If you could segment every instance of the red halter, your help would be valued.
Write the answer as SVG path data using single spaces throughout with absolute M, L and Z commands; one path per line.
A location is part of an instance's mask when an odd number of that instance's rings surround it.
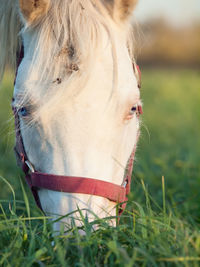
M 63 176 L 51 174 L 41 173 L 34 170 L 32 166 L 27 157 L 23 142 L 20 126 L 20 121 L 17 108 L 13 106 L 13 110 L 15 119 L 16 142 L 15 151 L 18 164 L 22 169 L 25 174 L 26 181 L 31 190 L 37 205 L 42 211 L 42 208 L 38 194 L 38 190 L 41 188 L 56 191 L 70 193 L 77 193 L 93 195 L 103 197 L 109 200 L 120 204 L 119 215 L 121 215 L 126 206 L 127 196 L 130 191 L 131 179 L 133 168 L 134 157 L 136 149 L 136 145 L 139 137 L 139 132 L 138 132 L 135 146 L 132 152 L 127 165 L 127 173 L 121 186 L 113 183 L 103 181 L 96 179 L 81 177 L 67 176 Z M 141 73 L 139 67 L 134 63 L 133 65 L 134 71 L 138 79 L 138 87 L 140 88 Z M 18 62 L 18 68 L 24 56 L 24 48 L 22 47 L 19 57 Z M 142 106 L 138 106 L 137 113 L 137 117 L 142 113 Z M 16 73 L 17 76 L 17 70 Z

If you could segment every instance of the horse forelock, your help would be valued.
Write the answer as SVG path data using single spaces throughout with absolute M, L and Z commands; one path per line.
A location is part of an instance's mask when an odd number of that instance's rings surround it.
M 132 48 L 133 40 L 130 33 L 131 26 L 129 24 L 125 27 L 115 24 L 104 6 L 100 2 L 86 1 L 81 0 L 73 1 L 57 0 L 56 4 L 52 0 L 48 13 L 40 20 L 38 24 L 34 26 L 26 24 L 22 30 L 22 35 L 28 35 L 30 44 L 26 48 L 27 50 L 31 49 L 32 56 L 29 68 L 30 71 L 27 77 L 32 77 L 32 73 L 38 73 L 37 82 L 39 84 L 44 83 L 43 90 L 39 92 L 40 98 L 45 96 L 46 100 L 50 98 L 49 105 L 58 102 L 65 92 L 55 89 L 54 94 L 46 89 L 56 84 L 58 88 L 65 81 L 67 90 L 74 93 L 80 88 L 79 84 L 84 85 L 87 81 L 92 72 L 93 64 L 103 39 L 102 35 L 104 34 L 112 46 L 113 68 L 115 70 L 117 65 L 115 46 L 115 42 L 113 34 L 113 27 L 121 27 L 121 31 L 125 32 L 124 37 L 129 48 L 129 52 L 132 58 Z M 114 84 L 117 79 L 117 71 L 114 72 Z M 31 86 L 27 86 L 30 91 L 35 90 Z M 25 94 L 30 96 L 34 94 L 31 91 L 30 94 Z
M 46 15 L 35 25 L 25 24 L 22 29 L 21 22 L 17 21 L 18 26 L 14 28 L 13 35 L 20 36 L 28 36 L 29 41 L 25 53 L 30 52 L 29 64 L 26 83 L 27 84 L 26 91 L 24 95 L 24 101 L 21 102 L 27 101 L 26 97 L 35 94 L 36 82 L 32 83 L 33 72 L 39 74 L 36 78 L 38 85 L 42 83 L 43 90 L 38 91 L 40 97 L 46 97 L 46 100 L 50 98 L 49 104 L 58 101 L 63 96 L 63 92 L 56 89 L 53 94 L 47 89 L 55 83 L 59 89 L 60 84 L 65 80 L 66 85 L 65 88 L 71 88 L 73 92 L 79 89 L 79 84 L 83 84 L 87 82 L 88 78 L 92 71 L 94 61 L 96 57 L 98 49 L 101 45 L 102 39 L 102 34 L 106 34 L 108 39 L 111 43 L 113 51 L 113 69 L 116 69 L 117 62 L 116 58 L 115 43 L 111 25 L 116 25 L 113 27 L 118 27 L 125 31 L 124 35 L 127 40 L 130 56 L 133 57 L 132 48 L 133 40 L 130 34 L 130 24 L 124 26 L 115 24 L 107 10 L 100 1 L 95 1 L 91 0 L 87 1 L 80 0 L 72 1 L 59 0 L 55 1 L 51 0 L 50 7 Z M 19 16 L 20 12 L 16 4 L 12 9 L 13 15 L 9 23 L 11 29 L 17 22 L 13 19 Z M 15 46 L 14 53 L 17 49 L 17 43 L 19 40 L 12 38 L 10 46 Z M 7 6 L 13 6 L 13 2 L 8 1 Z M 117 80 L 117 72 L 114 71 L 115 76 L 113 80 Z

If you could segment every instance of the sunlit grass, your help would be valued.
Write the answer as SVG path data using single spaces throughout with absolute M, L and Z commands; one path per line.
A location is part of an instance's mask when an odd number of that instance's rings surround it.
M 164 179 L 162 179 L 163 199 L 162 207 L 152 208 L 152 200 L 143 181 L 141 181 L 141 192 L 146 200 L 142 205 L 135 201 L 129 201 L 129 211 L 125 212 L 119 225 L 114 228 L 109 226 L 106 220 L 97 219 L 95 222 L 89 223 L 86 217 L 82 219 L 82 227 L 77 228 L 73 224 L 55 236 L 52 231 L 52 226 L 53 222 L 49 222 L 46 217 L 41 214 L 35 217 L 27 216 L 30 212 L 26 209 L 29 205 L 27 196 L 24 200 L 25 204 L 23 208 L 18 203 L 12 202 L 0 206 L 2 213 L 0 216 L 0 266 L 32 266 L 32 264 L 56 266 L 139 266 L 151 266 L 174 266 L 173 264 L 180 266 L 199 266 L 200 260 L 200 235 L 198 226 L 192 225 L 186 221 L 176 216 L 170 208 L 166 212 L 164 201 L 165 192 Z M 99 230 L 93 231 L 93 224 L 99 225 Z M 85 232 L 85 235 L 79 235 L 79 229 Z M 11 186 L 6 184 L 13 193 Z

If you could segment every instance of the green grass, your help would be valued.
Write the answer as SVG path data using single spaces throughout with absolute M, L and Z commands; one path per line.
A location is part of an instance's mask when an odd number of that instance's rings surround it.
M 9 73 L 4 80 L 0 93 L 0 210 L 0 266 L 128 266 L 200 266 L 200 195 L 199 191 L 200 185 L 200 167 L 199 163 L 200 155 L 200 142 L 199 138 L 200 126 L 200 110 L 199 106 L 200 100 L 200 72 L 192 70 L 143 70 L 143 81 L 142 96 L 144 104 L 144 111 L 141 136 L 134 169 L 132 188 L 127 209 L 116 228 L 109 227 L 106 220 L 98 220 L 93 223 L 88 223 L 87 218 L 83 218 L 83 229 L 87 235 L 80 236 L 75 226 L 68 227 L 70 234 L 66 235 L 62 232 L 56 237 L 52 235 L 52 225 L 35 206 L 31 195 L 24 182 L 20 183 L 20 177 L 24 177 L 16 165 L 12 149 L 13 143 L 13 120 L 11 120 L 10 101 L 12 94 L 12 77 Z M 92 232 L 92 228 L 94 223 L 99 225 L 99 231 Z

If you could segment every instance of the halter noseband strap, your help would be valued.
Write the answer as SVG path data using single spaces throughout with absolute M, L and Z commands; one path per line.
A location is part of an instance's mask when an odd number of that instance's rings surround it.
M 38 192 L 39 188 L 62 192 L 71 193 L 76 193 L 93 195 L 98 196 L 105 198 L 109 200 L 120 204 L 119 215 L 121 215 L 126 206 L 127 196 L 130 191 L 131 179 L 133 168 L 134 157 L 136 149 L 136 145 L 139 137 L 139 133 L 138 131 L 136 143 L 129 159 L 127 166 L 127 172 L 123 182 L 121 186 L 116 184 L 96 179 L 82 177 L 64 176 L 42 173 L 35 171 L 28 159 L 24 146 L 20 126 L 20 121 L 17 108 L 13 106 L 13 110 L 15 119 L 16 145 L 14 149 L 16 154 L 17 162 L 25 174 L 26 181 L 31 190 L 37 205 L 42 211 L 42 208 L 39 197 Z M 138 80 L 138 88 L 142 87 L 141 86 L 141 73 L 139 68 L 134 61 L 133 67 L 135 74 Z M 18 60 L 18 68 L 24 56 L 24 48 L 22 47 Z M 137 116 L 142 115 L 142 107 L 138 105 Z M 17 76 L 17 70 L 16 73 Z
M 127 167 L 127 173 L 123 182 L 121 186 L 116 184 L 96 179 L 81 177 L 65 176 L 43 173 L 35 171 L 29 161 L 25 151 L 22 137 L 20 127 L 20 123 L 19 116 L 17 112 L 16 108 L 13 108 L 15 118 L 16 140 L 16 145 L 14 149 L 16 154 L 17 161 L 19 165 L 23 171 L 25 175 L 26 181 L 31 190 L 37 205 L 42 211 L 42 208 L 39 197 L 38 192 L 39 188 L 46 189 L 61 192 L 86 194 L 98 196 L 106 198 L 111 201 L 118 203 L 122 203 L 119 210 L 119 215 L 121 215 L 126 206 L 127 196 L 130 191 L 131 179 L 133 167 L 134 157 L 136 149 L 136 144 L 131 154 Z M 139 138 L 139 132 L 137 138 Z

